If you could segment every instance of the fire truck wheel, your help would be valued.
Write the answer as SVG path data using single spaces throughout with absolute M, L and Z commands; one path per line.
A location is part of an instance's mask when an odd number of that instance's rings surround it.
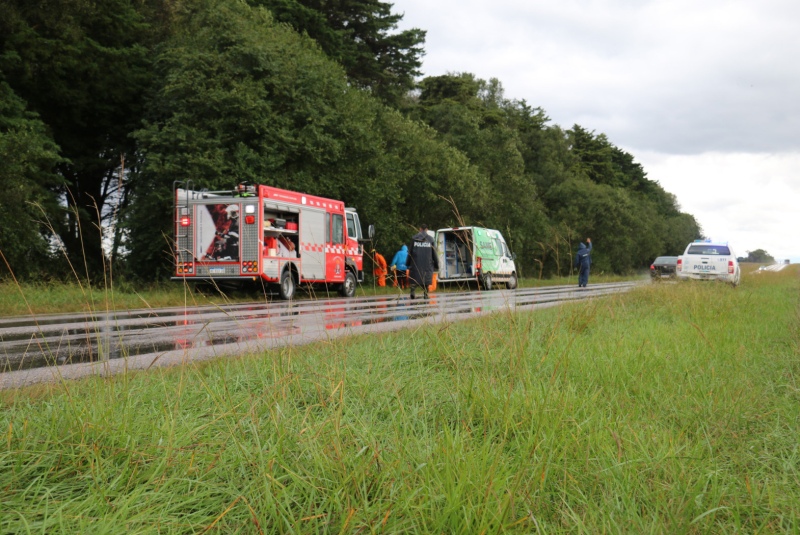
M 354 296 L 356 292 L 356 278 L 352 271 L 347 270 L 345 275 L 345 279 L 340 288 L 340 295 L 344 297 L 350 298 Z
M 282 299 L 286 300 L 290 300 L 293 298 L 296 288 L 294 279 L 290 270 L 286 269 L 282 274 L 279 286 L 279 294 Z

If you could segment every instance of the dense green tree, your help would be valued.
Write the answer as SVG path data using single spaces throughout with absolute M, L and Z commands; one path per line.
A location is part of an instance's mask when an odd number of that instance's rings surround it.
M 483 106 L 483 102 L 479 98 L 482 82 L 470 73 L 455 73 L 446 75 L 426 77 L 419 84 L 420 91 L 419 103 L 423 110 L 434 108 L 445 103 L 455 103 L 476 111 Z
M 570 169 L 573 157 L 569 152 L 564 132 L 557 126 L 548 124 L 549 120 L 542 109 L 529 106 L 525 101 L 506 101 L 503 105 L 508 127 L 514 129 L 519 140 L 518 149 L 524 163 L 524 180 L 512 198 L 521 199 L 517 221 L 515 249 L 522 260 L 521 265 L 528 275 L 545 275 L 560 271 L 559 266 L 568 266 L 569 250 L 575 231 L 569 223 L 552 219 L 550 215 L 554 207 L 547 205 L 547 193 L 550 188 L 571 178 Z
M 577 221 L 579 211 L 591 220 L 583 231 L 592 231 L 598 244 L 604 241 L 604 252 L 597 251 L 598 267 L 617 272 L 625 272 L 644 266 L 656 256 L 666 254 L 675 254 L 700 234 L 700 229 L 693 217 L 681 213 L 674 196 L 664 191 L 658 183 L 648 179 L 641 165 L 634 161 L 633 156 L 612 145 L 604 134 L 596 135 L 575 124 L 566 134 L 573 162 L 570 169 L 577 178 L 586 179 L 581 189 L 599 194 L 595 199 L 574 188 L 574 181 L 568 189 L 584 201 L 576 203 L 565 198 L 560 185 L 556 185 L 553 192 L 558 201 L 545 203 L 561 219 L 565 210 L 559 210 L 556 205 L 566 203 L 571 216 Z M 598 190 L 590 185 L 606 186 L 614 190 L 613 196 L 602 189 Z
M 265 183 L 344 200 L 360 210 L 362 221 L 378 225 L 379 249 L 388 252 L 407 240 L 421 221 L 433 227 L 472 223 L 504 230 L 524 274 L 568 274 L 576 242 L 590 236 L 597 245 L 596 269 L 623 272 L 647 265 L 655 255 L 678 252 L 701 232 L 694 217 L 681 212 L 674 196 L 650 179 L 632 155 L 613 145 L 605 136 L 575 125 L 568 131 L 550 123 L 543 110 L 506 98 L 500 80 L 483 81 L 466 72 L 426 78 L 409 94 L 420 65 L 424 31 L 394 32 L 402 16 L 391 13 L 392 5 L 375 0 L 195 0 L 186 3 L 166 0 L 0 0 L 0 68 L 3 100 L 0 115 L 0 178 L 9 186 L 1 219 L 10 221 L 48 218 L 58 236 L 53 241 L 31 224 L 23 241 L 0 229 L 0 247 L 14 266 L 41 264 L 56 243 L 63 244 L 79 272 L 97 273 L 104 264 L 102 228 L 107 228 L 116 205 L 123 209 L 125 233 L 116 233 L 112 250 L 127 254 L 129 271 L 149 279 L 171 272 L 173 181 L 192 180 L 197 187 L 227 189 L 242 181 Z
M 469 163 L 459 153 L 436 139 L 433 130 L 402 117 L 365 93 L 350 86 L 341 66 L 326 57 L 311 40 L 274 21 L 268 11 L 231 0 L 201 0 L 184 14 L 183 31 L 165 44 L 157 59 L 157 88 L 143 128 L 136 133 L 142 158 L 132 179 L 132 205 L 126 216 L 132 272 L 164 275 L 172 269 L 168 242 L 171 238 L 172 182 L 192 180 L 195 186 L 226 190 L 243 181 L 268 184 L 340 199 L 357 207 L 364 222 L 377 224 L 384 245 L 397 244 L 409 236 L 411 227 L 424 214 L 440 213 L 447 203 L 439 197 L 443 184 L 454 184 L 456 179 L 469 182 Z
M 150 81 L 150 55 L 146 43 L 152 31 L 142 12 L 158 13 L 158 2 L 135 2 L 128 0 L 0 0 L 0 70 L 13 90 L 46 125 L 65 158 L 57 162 L 57 172 L 65 179 L 55 187 L 54 192 L 66 208 L 64 219 L 56 228 L 73 264 L 82 273 L 85 260 L 87 273 L 96 274 L 102 269 L 104 262 L 101 231 L 104 221 L 111 213 L 108 203 L 119 198 L 119 170 L 124 156 L 136 151 L 130 134 L 141 119 L 143 96 Z
M 163 46 L 157 58 L 157 88 L 143 126 L 135 135 L 141 146 L 142 167 L 131 180 L 133 203 L 127 218 L 131 267 L 153 266 L 162 274 L 170 268 L 164 251 L 170 232 L 173 181 L 193 180 L 198 187 L 227 190 L 239 182 L 267 183 L 313 193 L 332 195 L 331 187 L 338 185 L 328 168 L 346 149 L 345 124 L 358 121 L 341 113 L 341 101 L 349 96 L 342 71 L 287 27 L 274 25 L 268 11 L 233 1 L 200 0 L 183 13 L 180 32 Z
M 413 88 L 421 66 L 425 32 L 419 29 L 412 29 L 396 32 L 398 24 L 404 15 L 391 12 L 393 4 L 374 0 L 248 0 L 253 5 L 264 6 L 274 13 L 276 20 L 287 23 L 301 33 L 305 33 L 315 40 L 329 57 L 343 65 L 350 80 L 357 87 L 366 89 L 386 103 L 397 105 L 405 94 Z
M 442 139 L 465 154 L 478 171 L 478 182 L 469 186 L 456 184 L 446 193 L 453 201 L 460 216 L 460 221 L 453 220 L 450 224 L 471 224 L 499 226 L 513 222 L 509 218 L 519 206 L 524 211 L 526 197 L 517 196 L 525 186 L 523 178 L 524 163 L 519 150 L 519 139 L 515 131 L 506 125 L 505 113 L 498 106 L 496 95 L 485 89 L 493 83 L 495 92 L 500 92 L 499 82 L 493 80 L 489 84 L 469 74 L 430 77 L 422 80 L 418 108 L 413 114 L 440 133 Z
M 427 223 L 432 229 L 451 224 L 455 221 L 459 199 L 458 195 L 468 195 L 478 187 L 480 182 L 477 170 L 469 162 L 465 155 L 439 138 L 434 130 L 419 122 L 410 120 L 391 110 L 384 110 L 379 117 L 379 132 L 384 150 L 377 161 L 380 168 L 376 175 L 383 186 L 394 192 L 391 196 L 378 192 L 370 197 L 378 212 L 395 213 L 393 219 L 388 226 L 379 227 L 381 245 L 393 250 L 405 242 L 417 231 L 418 224 Z
M 522 271 L 533 268 L 536 262 L 536 254 L 546 248 L 550 227 L 546 212 L 540 198 L 537 183 L 537 172 L 545 172 L 551 159 L 540 146 L 547 119 L 539 109 L 529 108 L 526 103 L 505 100 L 501 83 L 495 79 L 483 82 L 467 72 L 427 78 L 420 83 L 419 103 L 413 114 L 440 132 L 443 139 L 464 153 L 479 173 L 479 182 L 468 193 L 455 188 L 461 220 L 449 223 L 474 224 L 501 229 L 505 234 L 511 247 L 517 254 Z
M 698 239 L 702 238 L 702 230 L 695 217 L 690 214 L 684 213 L 679 214 L 665 218 L 663 249 L 657 255 L 671 255 L 675 256 L 683 253 L 688 243 Z
M 51 271 L 52 259 L 48 239 L 54 235 L 49 225 L 56 223 L 59 211 L 54 198 L 48 190 L 59 184 L 60 177 L 51 171 L 62 160 L 58 154 L 58 148 L 48 134 L 46 128 L 37 115 L 26 110 L 25 103 L 15 94 L 8 84 L 0 80 L 0 182 L 3 192 L 0 198 L 0 278 L 12 274 L 19 279 L 44 275 Z

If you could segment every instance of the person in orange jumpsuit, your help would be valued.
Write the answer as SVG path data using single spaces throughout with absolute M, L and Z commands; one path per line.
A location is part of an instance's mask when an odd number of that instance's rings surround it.
M 387 263 L 384 257 L 374 249 L 371 252 L 373 256 L 374 265 L 375 265 L 373 273 L 376 279 L 376 282 L 379 287 L 386 287 L 386 275 L 388 274 Z

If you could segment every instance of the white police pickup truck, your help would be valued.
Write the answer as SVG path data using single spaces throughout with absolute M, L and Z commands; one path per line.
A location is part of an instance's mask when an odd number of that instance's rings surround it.
M 726 282 L 735 286 L 739 284 L 741 276 L 739 264 L 733 250 L 727 242 L 718 242 L 706 239 L 707 240 L 696 240 L 688 245 L 683 255 L 678 258 L 676 269 L 678 279 L 685 280 L 689 279 L 700 280 L 714 280 Z

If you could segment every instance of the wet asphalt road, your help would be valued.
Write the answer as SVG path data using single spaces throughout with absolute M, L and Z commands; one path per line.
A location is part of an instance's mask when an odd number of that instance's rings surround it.
M 94 374 L 107 375 L 131 369 L 141 369 L 266 350 L 290 344 L 296 345 L 348 335 L 400 329 L 424 323 L 455 321 L 473 316 L 506 310 L 527 310 L 630 290 L 637 282 L 590 285 L 586 290 L 568 286 L 506 290 L 435 293 L 427 300 L 411 300 L 405 295 L 388 295 L 347 299 L 313 299 L 288 302 L 279 301 L 230 305 L 143 310 L 90 315 L 82 314 L 31 316 L 0 319 L 0 388 L 11 388 L 39 382 L 78 378 Z

